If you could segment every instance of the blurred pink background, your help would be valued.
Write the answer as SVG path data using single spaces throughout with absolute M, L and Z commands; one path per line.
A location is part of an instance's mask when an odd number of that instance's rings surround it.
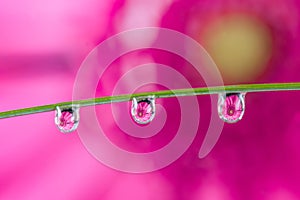
M 226 84 L 237 83 L 300 82 L 300 62 L 299 58 L 300 44 L 299 12 L 300 4 L 297 0 L 250 0 L 246 1 L 230 0 L 167 0 L 163 1 L 125 0 L 104 1 L 88 0 L 69 1 L 45 0 L 38 1 L 30 0 L 18 1 L 1 0 L 0 8 L 0 111 L 71 100 L 74 80 L 81 63 L 91 50 L 102 41 L 117 33 L 128 29 L 155 26 L 173 29 L 189 35 L 205 47 L 218 66 Z M 59 132 L 55 126 L 53 112 L 0 120 L 0 199 L 20 199 L 24 200 L 45 199 L 66 199 L 71 200 L 90 199 L 113 200 L 117 199 L 194 200 L 199 199 L 220 200 L 240 199 L 293 200 L 300 199 L 300 152 L 298 142 L 300 142 L 300 123 L 299 92 L 280 92 L 276 93 L 252 93 L 247 95 L 245 117 L 236 124 L 225 124 L 221 137 L 211 153 L 204 159 L 198 159 L 198 153 L 209 122 L 210 103 L 207 97 L 198 97 L 201 111 L 201 120 L 197 136 L 188 151 L 178 160 L 166 168 L 146 174 L 131 174 L 115 171 L 103 165 L 87 152 L 76 133 L 65 135 Z M 134 66 L 151 61 L 159 62 L 174 67 L 188 78 L 193 86 L 201 86 L 202 82 L 182 60 L 167 54 L 154 51 L 133 52 L 116 61 L 101 80 L 105 87 L 99 87 L 97 95 L 110 95 L 118 77 Z M 110 117 L 106 118 L 98 108 L 100 121 L 114 138 L 119 138 L 113 133 L 119 133 Z M 153 141 L 149 143 L 134 138 L 128 148 L 135 150 L 151 150 L 151 145 L 158 146 Z M 178 120 L 175 110 L 168 113 L 169 120 Z M 172 123 L 167 123 L 166 134 L 172 129 Z M 173 135 L 167 135 L 163 142 L 169 142 Z M 129 137 L 120 136 L 124 144 Z M 169 107 L 176 106 L 176 102 L 169 102 Z

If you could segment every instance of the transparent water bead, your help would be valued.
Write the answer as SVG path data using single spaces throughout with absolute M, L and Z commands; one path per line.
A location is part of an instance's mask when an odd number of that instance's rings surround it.
M 147 124 L 151 122 L 154 118 L 155 114 L 155 97 L 153 96 L 149 96 L 151 97 L 133 98 L 132 101 L 131 114 L 135 122 L 139 124 Z
M 79 122 L 79 106 L 76 105 L 74 106 L 75 105 L 67 107 L 56 107 L 55 118 L 55 123 L 59 130 L 63 133 L 67 133 L 75 131 L 77 129 Z
M 228 123 L 235 123 L 242 119 L 243 116 L 245 111 L 245 93 L 222 93 L 224 94 L 219 94 L 218 105 L 218 113 L 220 118 L 224 121 Z

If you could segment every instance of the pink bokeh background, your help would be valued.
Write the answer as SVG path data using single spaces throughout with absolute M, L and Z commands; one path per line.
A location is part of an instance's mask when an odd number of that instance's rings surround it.
M 161 170 L 144 174 L 129 174 L 113 170 L 100 163 L 85 149 L 76 133 L 65 135 L 59 132 L 55 126 L 53 112 L 0 120 L 0 199 L 46 199 L 92 199 L 110 200 L 125 199 L 187 200 L 206 199 L 212 200 L 249 199 L 286 199 L 293 200 L 300 199 L 300 171 L 299 129 L 300 123 L 299 92 L 280 92 L 276 93 L 255 93 L 247 95 L 245 116 L 236 124 L 225 124 L 221 137 L 211 153 L 203 159 L 198 159 L 198 152 L 205 134 L 209 120 L 210 103 L 208 97 L 198 97 L 201 116 L 198 133 L 193 143 L 180 159 Z M 272 55 L 265 70 L 258 76 L 251 79 L 251 83 L 274 82 L 299 82 L 300 69 L 299 50 L 300 38 L 299 17 L 300 3 L 295 0 L 282 1 L 260 0 L 239 1 L 235 0 L 224 0 L 210 1 L 206 0 L 150 1 L 129 0 L 125 1 L 67 0 L 17 1 L 1 0 L 0 8 L 0 111 L 71 100 L 73 87 L 77 71 L 83 60 L 94 47 L 104 40 L 115 34 L 128 29 L 155 26 L 173 29 L 194 37 L 196 33 L 190 33 L 189 21 L 197 21 L 201 30 L 205 28 L 212 18 L 220 18 L 225 13 L 246 13 L 259 19 L 269 27 L 273 38 Z M 97 96 L 111 94 L 117 79 L 128 70 L 139 64 L 155 61 L 174 67 L 188 78 L 193 86 L 200 86 L 204 83 L 193 72 L 187 64 L 181 65 L 184 61 L 166 53 L 153 50 L 128 54 L 118 60 L 108 69 L 97 90 Z M 107 111 L 109 107 L 97 108 L 99 118 L 112 141 L 135 151 L 151 150 L 171 140 L 174 130 L 179 119 L 176 100 L 157 101 L 165 106 L 169 117 L 163 132 L 167 135 L 155 141 L 132 139 L 124 135 L 118 136 L 119 131 L 111 117 L 107 117 L 100 111 Z

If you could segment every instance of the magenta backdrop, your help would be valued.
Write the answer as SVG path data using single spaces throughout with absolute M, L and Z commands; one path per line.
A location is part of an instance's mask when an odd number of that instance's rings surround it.
M 201 111 L 201 120 L 198 133 L 193 143 L 183 156 L 166 168 L 146 174 L 132 174 L 116 171 L 105 166 L 88 153 L 76 133 L 67 135 L 61 134 L 54 125 L 54 112 L 0 120 L 0 199 L 20 199 L 25 200 L 44 199 L 66 199 L 70 200 L 89 199 L 138 199 L 173 200 L 220 199 L 224 200 L 235 199 L 288 199 L 293 200 L 300 199 L 300 152 L 299 148 L 300 136 L 300 121 L 299 92 L 247 94 L 246 111 L 243 120 L 236 124 L 225 124 L 221 137 L 211 153 L 203 159 L 198 159 L 198 152 L 207 128 L 210 103 L 206 97 L 198 97 Z M 149 26 L 159 26 L 176 30 L 185 33 L 187 23 L 196 11 L 201 24 L 207 13 L 238 12 L 251 13 L 267 23 L 271 30 L 274 38 L 274 53 L 266 71 L 252 82 L 296 82 L 300 80 L 300 61 L 299 57 L 300 43 L 299 13 L 300 5 L 297 1 L 250 0 L 242 3 L 237 0 L 210 0 L 148 1 L 127 1 L 65 0 L 20 1 L 1 0 L 0 8 L 0 111 L 71 100 L 74 81 L 81 62 L 94 47 L 107 38 L 121 31 L 133 28 Z M 114 84 L 127 68 L 120 65 L 121 61 L 116 61 L 103 78 L 104 87 L 99 87 L 97 95 L 111 94 Z M 159 55 L 159 52 L 149 51 L 152 61 L 159 61 L 175 68 L 187 76 L 194 87 L 202 84 L 188 72 L 188 67 L 179 67 L 183 60 L 174 61 L 171 55 Z M 117 140 L 119 131 L 111 117 L 98 108 L 99 119 L 114 142 L 123 144 L 129 137 L 120 135 L 122 141 Z M 170 140 L 172 136 L 168 136 L 161 141 L 151 142 L 130 141 L 137 146 L 126 148 L 138 151 L 155 149 Z M 169 106 L 168 120 L 178 122 L 177 101 L 170 100 L 163 103 Z M 132 66 L 148 62 L 143 52 L 126 55 Z M 172 131 L 177 123 L 168 123 L 165 132 Z M 108 106 L 102 108 L 107 111 Z

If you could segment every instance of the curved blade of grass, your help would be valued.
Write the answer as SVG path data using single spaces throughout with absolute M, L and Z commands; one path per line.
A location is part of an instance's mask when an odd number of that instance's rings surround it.
M 285 91 L 296 90 L 300 90 L 300 81 L 295 83 L 276 83 L 254 84 L 228 85 L 228 86 L 205 87 L 184 89 L 168 90 L 149 92 L 140 93 L 132 94 L 128 94 L 113 96 L 107 96 L 103 97 L 72 101 L 46 105 L 32 107 L 6 111 L 4 112 L 0 112 L 0 119 L 20 116 L 25 115 L 47 112 L 55 110 L 57 106 L 78 105 L 82 107 L 87 106 L 92 106 L 96 105 L 113 103 L 118 102 L 123 102 L 131 100 L 134 97 L 140 97 L 153 95 L 157 98 L 169 98 L 181 96 L 188 96 L 203 95 L 216 94 L 224 92 L 233 93 L 243 92 L 247 93 L 252 92 Z

